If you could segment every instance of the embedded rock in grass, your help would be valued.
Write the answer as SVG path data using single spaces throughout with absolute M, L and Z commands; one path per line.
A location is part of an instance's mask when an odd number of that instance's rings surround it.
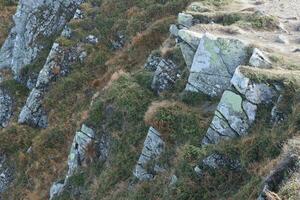
M 126 43 L 126 38 L 124 34 L 120 32 L 117 32 L 114 37 L 114 40 L 111 41 L 112 45 L 114 50 L 116 50 L 120 49 L 124 47 Z
M 241 169 L 241 165 L 239 161 L 231 159 L 224 155 L 217 153 L 213 153 L 213 154 L 203 159 L 199 167 L 198 165 L 195 169 L 195 173 L 196 171 L 197 175 L 202 176 L 204 171 L 208 169 L 211 169 L 216 170 L 222 168 L 228 168 L 232 170 L 236 170 L 236 171 Z
M 160 133 L 157 131 L 152 127 L 150 127 L 145 141 L 143 149 L 133 173 L 135 177 L 142 181 L 149 180 L 150 180 L 154 177 L 157 172 L 161 171 L 162 168 L 160 167 L 156 164 L 153 166 L 148 166 L 151 162 L 155 162 L 155 160 L 157 160 L 164 150 L 165 144 L 161 137 Z
M 188 68 L 191 68 L 195 54 L 201 39 L 203 36 L 203 34 L 202 33 L 198 33 L 190 30 L 185 29 L 181 29 L 178 33 L 178 36 L 181 40 L 180 45 L 181 51 L 183 55 L 185 61 Z
M 25 105 L 23 107 L 19 116 L 18 122 L 22 124 L 28 124 L 35 127 L 46 128 L 48 125 L 48 119 L 46 113 L 42 107 L 42 102 L 46 91 L 48 87 L 57 77 L 61 76 L 65 76 L 69 73 L 71 65 L 77 62 L 80 62 L 80 55 L 84 52 L 83 48 L 79 45 L 72 47 L 65 48 L 61 46 L 57 43 L 54 43 L 44 66 L 40 72 L 35 86 L 31 91 Z
M 194 57 L 193 63 L 190 72 L 190 74 L 186 88 L 186 90 L 196 92 L 201 92 L 213 97 L 221 96 L 224 91 L 229 88 L 231 79 L 233 75 L 236 68 L 240 65 L 248 63 L 249 56 L 248 53 L 248 47 L 243 43 L 239 40 L 235 39 L 221 38 L 215 38 L 213 35 L 205 34 L 201 39 L 198 48 Z
M 12 170 L 8 167 L 6 162 L 7 160 L 5 155 L 0 154 L 0 200 L 1 198 L 1 193 L 3 193 L 8 188 L 10 183 L 12 182 L 13 178 L 13 174 Z
M 154 77 L 151 86 L 151 88 L 158 94 L 171 88 L 179 77 L 180 77 L 179 70 L 175 64 L 170 60 L 162 59 L 159 63 L 154 73 Z
M 50 200 L 55 197 L 59 196 L 64 189 L 65 186 L 69 178 L 75 173 L 77 169 L 81 167 L 86 160 L 86 154 L 90 145 L 92 144 L 95 139 L 95 135 L 94 130 L 90 128 L 83 124 L 80 131 L 76 132 L 71 148 L 68 158 L 68 171 L 66 177 L 63 181 L 55 182 L 52 186 L 50 190 Z
M 162 59 L 161 57 L 157 55 L 151 54 L 148 58 L 144 66 L 144 68 L 150 71 L 153 71 L 154 72 L 157 68 Z
M 50 0 L 20 0 L 16 13 L 14 16 L 14 26 L 0 51 L 0 68 L 7 67 L 12 69 L 17 80 L 20 80 L 21 76 L 21 69 L 37 60 L 43 50 L 50 48 L 55 37 L 61 33 L 66 24 L 74 15 L 77 8 L 84 0 L 60 0 L 56 1 Z
M 4 89 L 0 88 L 0 126 L 4 128 L 5 127 L 7 126 L 10 119 L 12 115 L 12 106 L 13 102 L 11 97 Z
M 210 9 L 202 3 L 200 2 L 193 2 L 188 6 L 187 11 L 196 12 L 211 12 L 212 10 Z
M 95 45 L 99 42 L 97 37 L 93 35 L 88 35 L 86 38 L 87 43 L 89 43 Z
M 259 49 L 255 48 L 254 47 L 253 53 L 249 61 L 249 64 L 254 67 L 265 68 L 270 68 L 272 67 L 272 63 L 271 62 Z
M 259 104 L 268 104 L 272 103 L 274 98 L 278 97 L 279 94 L 275 91 L 273 87 L 263 83 L 257 83 L 247 77 L 240 71 L 240 67 L 238 67 L 231 81 L 232 84 L 231 88 L 225 91 L 215 112 L 215 115 L 207 132 L 207 133 L 202 141 L 202 144 L 215 144 L 225 139 L 231 139 L 244 136 L 248 134 L 248 130 L 255 119 L 257 110 Z
M 73 175 L 76 170 L 77 169 L 81 166 L 84 161 L 86 157 L 86 152 L 89 145 L 93 142 L 95 135 L 94 131 L 90 128 L 83 124 L 80 131 L 76 132 L 75 138 L 74 138 L 70 152 L 68 158 L 68 165 L 69 169 L 67 175 L 67 177 Z

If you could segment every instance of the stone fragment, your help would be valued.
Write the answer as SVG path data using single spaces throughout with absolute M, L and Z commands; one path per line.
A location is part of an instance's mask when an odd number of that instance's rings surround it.
M 157 160 L 164 150 L 165 144 L 161 137 L 160 133 L 157 131 L 152 127 L 150 127 L 150 128 L 147 135 L 142 152 L 136 165 L 133 173 L 136 178 L 142 181 L 151 180 L 155 175 L 158 171 L 158 170 L 161 171 L 161 167 L 156 164 L 154 165 L 152 169 L 149 169 L 149 166 L 146 166 L 151 162 Z

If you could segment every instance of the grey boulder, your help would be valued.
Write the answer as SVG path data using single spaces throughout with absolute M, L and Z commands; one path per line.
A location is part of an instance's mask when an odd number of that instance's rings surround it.
M 249 57 L 248 52 L 249 48 L 244 43 L 239 40 L 235 39 L 223 38 L 217 38 L 209 34 L 205 34 L 201 39 L 198 48 L 194 57 L 193 63 L 190 72 L 190 74 L 186 88 L 187 91 L 197 92 L 201 92 L 208 95 L 212 97 L 221 96 L 225 90 L 230 87 L 230 81 L 236 69 L 239 65 L 243 65 L 249 62 Z

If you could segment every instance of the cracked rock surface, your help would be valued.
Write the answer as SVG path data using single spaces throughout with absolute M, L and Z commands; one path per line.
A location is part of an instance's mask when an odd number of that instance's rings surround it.
M 201 39 L 198 48 L 194 57 L 193 63 L 191 68 L 187 86 L 186 85 L 186 90 L 196 92 L 201 92 L 213 97 L 220 96 L 222 95 L 224 91 L 230 87 L 230 81 L 236 69 L 239 65 L 243 65 L 248 63 L 249 58 L 248 51 L 248 47 L 243 43 L 237 39 L 217 38 L 209 34 L 205 34 Z
M 215 112 L 215 115 L 209 128 L 206 135 L 202 141 L 202 144 L 215 144 L 225 139 L 232 139 L 237 137 L 241 137 L 247 135 L 248 130 L 255 119 L 258 105 L 263 103 L 266 104 L 272 103 L 274 98 L 278 98 L 278 93 L 273 87 L 263 83 L 257 83 L 251 80 L 247 77 L 241 72 L 239 66 L 236 71 L 231 81 L 232 84 L 231 88 L 225 91 Z
M 14 16 L 14 26 L 0 51 L 0 68 L 6 67 L 11 68 L 14 73 L 16 79 L 19 80 L 21 69 L 27 65 L 34 62 L 40 54 L 41 51 L 51 47 L 52 43 L 48 44 L 47 41 L 60 34 L 66 24 L 74 15 L 77 8 L 84 0 L 59 0 L 55 1 L 51 0 L 20 0 L 16 13 Z
M 154 177 L 155 173 L 156 173 L 162 170 L 162 168 L 156 164 L 152 167 L 147 166 L 150 162 L 154 161 L 159 158 L 159 157 L 162 153 L 164 150 L 165 144 L 161 137 L 160 133 L 152 127 L 150 127 L 147 136 L 145 140 L 143 149 L 133 173 L 135 177 L 142 181 L 149 180 L 150 180 Z

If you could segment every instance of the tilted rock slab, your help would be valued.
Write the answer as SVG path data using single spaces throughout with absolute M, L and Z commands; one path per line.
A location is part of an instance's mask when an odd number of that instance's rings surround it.
M 67 48 L 61 47 L 58 43 L 54 43 L 54 44 L 49 54 L 46 62 L 43 68 L 40 72 L 35 87 L 31 91 L 25 105 L 23 107 L 19 116 L 18 122 L 22 124 L 28 124 L 32 126 L 37 127 L 46 128 L 48 125 L 48 119 L 46 114 L 42 107 L 42 102 L 46 91 L 50 83 L 55 80 L 58 76 L 63 76 L 67 75 L 70 69 L 71 65 L 77 62 L 81 61 L 81 55 L 85 53 L 83 49 L 80 45 L 73 47 Z
M 145 140 L 143 149 L 133 173 L 135 177 L 141 181 L 152 180 L 156 172 L 162 171 L 161 167 L 157 165 L 155 165 L 153 169 L 148 170 L 147 165 L 152 161 L 154 161 L 159 158 L 159 157 L 162 153 L 164 150 L 165 144 L 161 137 L 160 133 L 157 131 L 152 127 L 150 127 L 147 136 Z
M 231 88 L 225 91 L 218 106 L 211 124 L 203 140 L 202 139 L 202 144 L 215 144 L 225 139 L 230 139 L 247 135 L 248 130 L 255 119 L 257 110 L 259 104 L 265 104 L 272 103 L 274 99 L 278 98 L 279 94 L 277 92 L 273 87 L 263 83 L 257 83 L 244 75 L 241 71 L 239 66 L 236 70 L 231 82 L 232 85 Z
M 63 190 L 68 180 L 76 171 L 82 164 L 85 161 L 86 157 L 86 152 L 89 145 L 94 141 L 95 135 L 94 131 L 90 128 L 83 124 L 80 131 L 76 132 L 71 148 L 68 158 L 68 171 L 65 180 L 62 182 L 57 182 L 53 184 L 50 190 L 50 199 L 51 199 L 60 194 Z
M 7 67 L 12 69 L 17 80 L 20 78 L 20 72 L 23 67 L 34 62 L 45 48 L 49 48 L 49 44 L 44 41 L 50 40 L 61 33 L 67 22 L 73 17 L 76 10 L 83 1 L 84 0 L 20 0 L 16 13 L 13 18 L 14 20 L 14 26 L 0 51 L 0 68 Z
M 244 65 L 248 63 L 250 57 L 248 54 L 249 48 L 244 43 L 239 40 L 235 39 L 221 38 L 217 38 L 209 34 L 205 34 L 201 39 L 198 48 L 194 57 L 193 63 L 190 71 L 190 75 L 188 79 L 188 83 L 185 90 L 196 92 L 201 92 L 210 96 L 214 97 L 222 95 L 224 91 L 230 87 L 230 81 L 234 73 L 236 68 L 240 65 Z
M 11 97 L 4 89 L 0 88 L 0 127 L 4 128 L 5 127 L 7 126 L 10 118 L 11 118 L 12 114 L 12 107 L 13 101 Z

